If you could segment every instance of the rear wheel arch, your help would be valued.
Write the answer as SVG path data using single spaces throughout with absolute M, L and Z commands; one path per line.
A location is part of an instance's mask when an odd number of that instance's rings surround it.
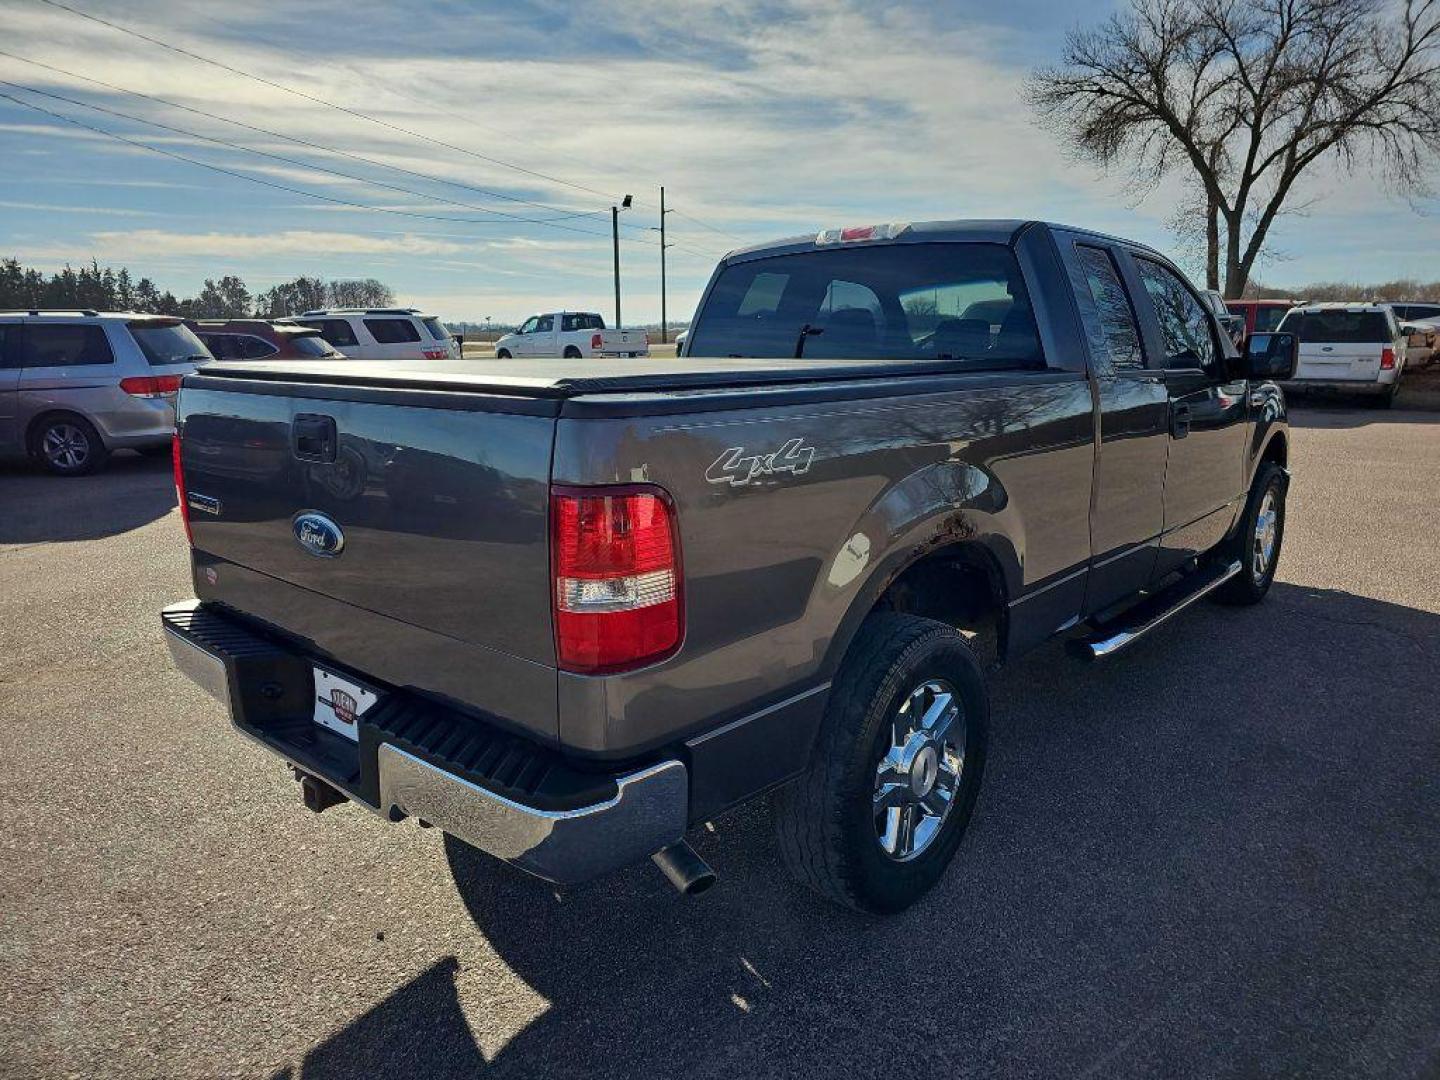
M 930 618 L 965 631 L 985 666 L 997 665 L 1005 656 L 1008 627 L 1008 608 L 1004 574 L 998 555 L 982 540 L 974 539 L 922 548 L 877 569 L 852 602 L 831 641 L 825 669 L 832 674 L 837 671 L 869 615 L 886 611 Z

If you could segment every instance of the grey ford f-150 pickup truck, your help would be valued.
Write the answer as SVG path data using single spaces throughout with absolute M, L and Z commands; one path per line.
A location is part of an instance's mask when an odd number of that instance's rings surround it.
M 843 904 L 880 913 L 906 907 L 935 882 L 955 852 L 975 802 L 986 755 L 988 670 L 1060 633 L 1089 658 L 1106 657 L 1200 596 L 1253 604 L 1269 589 L 1283 536 L 1289 442 L 1281 380 L 1296 364 L 1292 335 L 1253 335 L 1240 355 L 1181 272 L 1154 251 L 1114 238 L 1039 222 L 957 221 L 833 230 L 730 253 L 714 272 L 677 361 L 215 364 L 184 379 L 174 473 L 192 547 L 195 599 L 164 610 L 163 629 L 178 666 L 227 704 L 233 725 L 293 766 L 312 810 L 352 800 L 396 821 L 409 815 L 553 882 L 580 881 L 649 855 L 687 892 L 714 879 L 683 838 L 687 828 L 772 791 L 782 856 L 792 874 Z

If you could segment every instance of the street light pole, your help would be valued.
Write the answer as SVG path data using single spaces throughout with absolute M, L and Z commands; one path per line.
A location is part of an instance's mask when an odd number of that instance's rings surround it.
M 619 206 L 612 205 L 612 237 L 615 304 L 615 329 L 622 329 L 621 314 L 620 285 L 620 263 L 618 221 L 618 215 L 621 209 L 630 209 L 633 196 L 626 194 Z

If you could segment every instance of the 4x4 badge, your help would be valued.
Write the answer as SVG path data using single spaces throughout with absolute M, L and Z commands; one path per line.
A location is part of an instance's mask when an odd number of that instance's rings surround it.
M 808 472 L 816 450 L 804 444 L 803 438 L 796 438 L 785 442 L 779 450 L 766 454 L 747 454 L 744 447 L 729 448 L 720 455 L 705 472 L 708 483 L 745 486 L 764 476 L 785 472 L 798 476 Z

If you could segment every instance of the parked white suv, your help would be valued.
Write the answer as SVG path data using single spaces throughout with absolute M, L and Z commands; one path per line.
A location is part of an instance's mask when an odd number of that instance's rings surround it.
M 438 317 L 425 314 L 414 308 L 344 308 L 311 310 L 286 321 L 318 330 L 325 339 L 348 358 L 368 360 L 422 360 L 461 359 L 460 345 Z
M 504 359 L 514 356 L 539 357 L 632 357 L 649 355 L 648 335 L 642 330 L 608 330 L 601 315 L 591 312 L 549 312 L 530 317 L 515 332 L 501 337 L 495 345 L 497 358 Z
M 175 425 L 175 401 L 182 377 L 213 358 L 200 341 L 178 318 L 130 313 L 104 313 L 91 310 L 0 311 L 0 454 L 26 454 L 57 475 L 83 475 L 102 467 L 112 450 L 129 448 L 144 452 L 169 452 Z
M 1290 310 L 1276 330 L 1295 333 L 1299 340 L 1299 361 L 1294 378 L 1283 385 L 1293 388 L 1334 390 L 1370 398 L 1383 407 L 1388 407 L 1397 395 L 1406 361 L 1406 338 L 1389 304 L 1316 303 Z

